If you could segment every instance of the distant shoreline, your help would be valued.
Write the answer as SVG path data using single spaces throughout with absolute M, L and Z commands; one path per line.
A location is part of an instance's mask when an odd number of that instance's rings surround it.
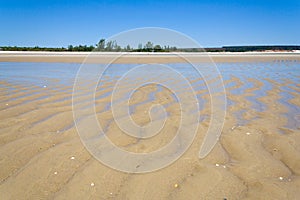
M 186 62 L 185 58 L 192 62 L 211 62 L 211 58 L 215 62 L 258 62 L 281 61 L 289 60 L 296 61 L 300 61 L 300 51 L 270 52 L 201 52 L 197 53 L 177 52 L 157 52 L 153 53 L 149 52 L 67 52 L 25 51 L 0 51 L 0 62 L 53 62 L 76 63 L 83 63 L 85 60 L 89 63 L 107 63 L 115 60 L 114 63 L 163 63 Z

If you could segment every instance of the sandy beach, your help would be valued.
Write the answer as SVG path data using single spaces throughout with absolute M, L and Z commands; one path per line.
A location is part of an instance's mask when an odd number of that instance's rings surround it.
M 196 137 L 191 146 L 183 156 L 171 165 L 158 171 L 142 174 L 125 173 L 110 168 L 100 163 L 86 150 L 79 137 L 74 123 L 72 109 L 72 80 L 66 84 L 61 83 L 59 76 L 36 84 L 31 82 L 11 80 L 9 75 L 2 74 L 0 84 L 0 199 L 131 199 L 228 199 L 298 199 L 300 195 L 300 89 L 299 79 L 300 53 L 290 53 L 247 53 L 209 54 L 216 63 L 224 63 L 229 66 L 221 68 L 228 102 L 225 122 L 221 137 L 211 153 L 202 160 L 198 156 L 200 145 L 209 126 L 211 109 L 209 93 L 204 89 L 203 80 L 189 77 L 190 83 L 199 89 L 195 91 L 203 103 L 200 107 L 201 119 Z M 112 111 L 109 107 L 112 89 L 117 79 L 108 77 L 96 90 L 96 113 L 100 123 L 106 128 L 108 137 L 117 145 L 128 151 L 139 153 L 151 152 L 167 144 L 174 135 L 172 130 L 176 129 L 180 114 L 179 104 L 169 91 L 154 84 L 143 87 L 133 94 L 129 104 L 134 108 L 131 115 L 137 124 L 146 125 L 150 119 L 145 110 L 158 103 L 165 106 L 169 114 L 166 125 L 160 134 L 148 140 L 138 140 L 122 133 L 113 119 Z M 58 63 L 57 71 L 60 63 L 80 63 L 86 58 L 86 53 L 60 53 L 24 52 L 20 53 L 0 52 L 1 69 L 10 63 L 11 66 L 27 62 L 45 63 Z M 131 54 L 123 56 L 115 63 L 145 63 L 149 62 L 168 63 L 181 63 L 182 59 L 170 54 Z M 106 62 L 116 55 L 101 53 L 95 60 Z M 201 54 L 186 54 L 190 59 L 201 60 Z M 25 79 L 27 75 L 22 71 L 19 76 Z
M 230 52 L 214 53 L 209 52 L 207 53 L 182 53 L 178 52 L 162 53 L 158 53 L 116 52 L 46 52 L 28 52 L 0 51 L 0 62 L 56 62 L 77 63 L 81 63 L 85 61 L 88 56 L 88 62 L 95 63 L 107 63 L 112 60 L 114 60 L 114 63 L 150 63 L 154 62 L 161 63 L 168 63 L 172 62 L 175 63 L 186 62 L 185 58 L 186 58 L 193 62 L 211 62 L 210 58 L 215 62 L 263 62 L 278 61 L 291 60 L 300 61 L 300 52 L 242 52 L 234 53 Z

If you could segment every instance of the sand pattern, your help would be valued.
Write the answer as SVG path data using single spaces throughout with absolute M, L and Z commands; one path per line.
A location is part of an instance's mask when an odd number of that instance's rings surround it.
M 61 78 L 49 75 L 42 80 L 28 81 L 28 74 L 22 72 L 17 80 L 12 80 L 8 72 L 1 77 L 0 86 L 0 199 L 298 199 L 300 195 L 300 114 L 300 62 L 287 61 L 282 64 L 266 63 L 224 63 L 220 69 L 223 76 L 228 102 L 226 119 L 220 140 L 209 155 L 203 159 L 198 159 L 198 152 L 210 122 L 210 97 L 204 82 L 201 78 L 188 77 L 199 99 L 201 117 L 197 135 L 192 145 L 182 157 L 171 165 L 158 171 L 144 174 L 128 174 L 111 169 L 93 158 L 81 142 L 74 124 L 72 110 L 72 73 L 78 69 L 64 65 L 53 68 L 54 74 L 60 72 L 59 67 L 70 70 L 70 77 Z M 114 121 L 110 106 L 111 92 L 118 76 L 107 75 L 97 89 L 95 97 L 96 111 L 99 122 L 104 127 L 108 137 L 118 146 L 128 151 L 140 153 L 150 152 L 167 144 L 174 136 L 180 116 L 179 102 L 169 90 L 161 86 L 153 84 L 142 87 L 131 96 L 130 103 L 130 114 L 137 124 L 144 125 L 150 121 L 147 111 L 152 104 L 159 103 L 165 106 L 168 116 L 165 126 L 159 135 L 146 140 L 142 140 L 123 134 Z M 10 64 L 1 63 L 1 69 Z M 86 97 L 82 93 L 82 101 Z

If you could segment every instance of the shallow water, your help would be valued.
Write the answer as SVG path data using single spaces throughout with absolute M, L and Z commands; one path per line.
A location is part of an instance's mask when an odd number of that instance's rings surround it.
M 263 112 L 267 110 L 267 104 L 258 99 L 267 96 L 267 92 L 273 89 L 275 83 L 279 84 L 280 94 L 281 98 L 277 101 L 288 109 L 283 115 L 289 119 L 285 127 L 293 129 L 299 128 L 299 121 L 297 121 L 300 111 L 300 107 L 289 102 L 293 97 L 290 92 L 298 92 L 291 88 L 297 88 L 300 81 L 300 62 L 288 61 L 285 62 L 242 63 L 217 63 L 218 68 L 224 81 L 229 81 L 225 86 L 227 95 L 240 96 L 246 95 L 245 100 L 251 104 L 251 108 L 257 112 Z M 80 64 L 63 63 L 0 63 L 0 80 L 13 85 L 23 85 L 24 95 L 15 95 L 8 100 L 12 101 L 22 99 L 39 94 L 44 89 L 50 89 L 54 92 L 21 102 L 25 104 L 30 101 L 37 101 L 49 98 L 54 95 L 56 90 L 70 94 L 77 72 L 80 68 Z M 97 91 L 108 89 L 107 91 L 96 96 L 96 100 L 111 96 L 114 85 L 108 83 L 113 83 L 129 71 L 133 69 L 137 66 L 133 64 L 113 64 L 106 69 L 98 85 Z M 202 97 L 208 94 L 207 88 L 205 81 L 197 71 L 193 67 L 179 63 L 177 64 L 169 64 L 168 66 L 177 71 L 190 81 L 192 86 L 196 92 L 201 91 L 197 95 L 199 102 L 200 110 L 204 109 L 205 103 Z M 137 104 L 130 106 L 130 114 L 134 113 L 137 106 L 154 101 L 157 93 L 161 92 L 163 87 L 157 84 L 157 89 L 149 93 L 147 98 Z M 235 114 L 240 124 L 246 124 L 252 122 L 243 118 L 243 114 L 248 110 L 237 110 Z M 9 89 L 11 95 L 15 94 L 17 89 L 6 84 L 1 84 L 1 88 L 5 88 Z M 71 96 L 65 96 L 64 98 L 53 100 L 53 102 L 57 102 L 69 100 Z M 261 88 L 255 88 L 254 82 L 248 79 L 252 79 L 262 84 Z M 239 102 L 228 99 L 228 106 L 233 106 Z M 172 84 L 179 84 L 170 75 L 168 82 Z M 203 64 L 206 74 L 210 74 L 206 64 Z M 110 103 L 107 103 L 104 110 L 110 110 Z M 236 77 L 241 85 L 231 78 Z M 136 73 L 136 79 L 147 78 L 138 76 Z M 177 102 L 175 94 L 172 98 Z M 100 68 L 106 67 L 103 64 Z M 167 79 L 169 76 L 162 76 Z M 9 101 L 7 100 L 1 102 L 4 103 Z M 132 80 L 128 80 L 128 85 Z M 288 80 L 289 84 L 285 84 Z

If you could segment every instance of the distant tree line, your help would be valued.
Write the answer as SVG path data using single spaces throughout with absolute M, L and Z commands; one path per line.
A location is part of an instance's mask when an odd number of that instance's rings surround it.
M 287 46 L 284 45 L 280 46 L 226 46 L 215 48 L 190 48 L 178 49 L 178 51 L 185 52 L 247 52 L 256 51 L 260 52 L 265 51 L 287 51 L 300 50 L 300 46 L 295 46 L 297 45 L 291 46 Z
M 62 47 L 41 47 L 37 46 L 33 47 L 27 47 L 9 46 L 4 46 L 0 47 L 0 50 L 5 51 L 50 51 L 57 52 L 74 51 L 94 51 L 92 50 L 96 47 L 92 46 L 83 45 L 75 46 L 69 45 L 68 48 Z
M 84 45 L 80 45 L 76 46 L 70 45 L 67 48 L 63 47 L 41 47 L 37 46 L 33 47 L 28 47 L 8 46 L 4 46 L 0 47 L 0 50 L 5 51 L 51 51 L 60 52 L 64 51 L 77 52 L 89 52 L 93 51 L 114 52 L 166 52 L 175 51 L 179 50 L 175 47 L 166 46 L 162 47 L 159 45 L 154 45 L 152 42 L 148 41 L 144 46 L 141 42 L 136 49 L 134 48 L 129 45 L 122 47 L 118 45 L 116 41 L 106 41 L 105 39 L 101 39 L 95 46 L 91 45 L 90 46 Z
M 33 47 L 26 47 L 10 46 L 2 46 L 1 45 L 0 50 L 5 51 L 67 51 L 68 49 L 63 47 L 59 48 L 45 47 L 41 47 L 37 46 Z
M 77 52 L 89 52 L 93 51 L 114 52 L 164 52 L 177 51 L 179 50 L 175 47 L 165 46 L 162 47 L 161 45 L 157 44 L 156 45 L 149 41 L 144 45 L 140 43 L 137 48 L 134 48 L 129 45 L 122 47 L 118 45 L 116 41 L 106 41 L 105 39 L 101 39 L 95 46 L 91 45 L 90 46 L 84 45 L 80 45 L 76 46 L 70 45 L 67 48 L 63 47 L 41 47 L 37 46 L 33 47 L 28 47 L 8 46 L 4 46 L 0 47 L 0 50 L 5 51 L 51 51 L 60 52 L 64 51 Z
M 226 46 L 214 48 L 178 48 L 177 51 L 182 52 L 247 52 L 256 51 L 260 52 L 265 51 L 287 51 L 300 50 L 300 46 L 293 45 L 291 46 L 282 45 L 280 46 Z
M 63 52 L 61 51 L 80 52 L 102 51 L 105 52 L 236 52 L 259 51 L 285 51 L 300 50 L 300 46 L 293 45 L 269 46 L 226 46 L 215 48 L 178 48 L 174 46 L 173 47 L 167 46 L 162 46 L 158 44 L 155 44 L 149 41 L 145 44 L 140 43 L 137 48 L 134 48 L 129 45 L 122 47 L 118 45 L 116 41 L 106 41 L 105 39 L 101 39 L 95 46 L 91 45 L 90 46 L 84 45 L 80 45 L 76 46 L 70 45 L 67 48 L 63 47 L 41 47 L 37 46 L 33 47 L 4 46 L 0 47 L 0 50 L 5 51 L 48 51 Z
M 67 51 L 76 51 L 74 52 L 79 51 L 85 51 L 90 52 L 88 51 L 92 51 L 96 48 L 92 45 L 89 46 L 85 45 L 81 45 L 77 46 L 69 45 L 67 49 Z
M 123 47 L 119 46 L 115 40 L 106 42 L 105 39 L 101 39 L 96 46 L 94 50 L 97 51 L 106 51 L 111 52 L 109 51 L 119 52 L 123 51 L 124 52 L 164 52 L 177 51 L 177 48 L 175 47 L 166 46 L 162 47 L 160 45 L 156 44 L 156 45 L 149 41 L 144 45 L 142 43 L 138 44 L 138 47 L 136 48 L 131 47 L 129 44 L 122 48 Z
M 300 50 L 300 46 L 285 46 L 281 45 L 283 46 L 225 46 L 221 48 L 225 50 L 223 51 L 234 52 L 238 52 L 255 51 L 285 51 Z

